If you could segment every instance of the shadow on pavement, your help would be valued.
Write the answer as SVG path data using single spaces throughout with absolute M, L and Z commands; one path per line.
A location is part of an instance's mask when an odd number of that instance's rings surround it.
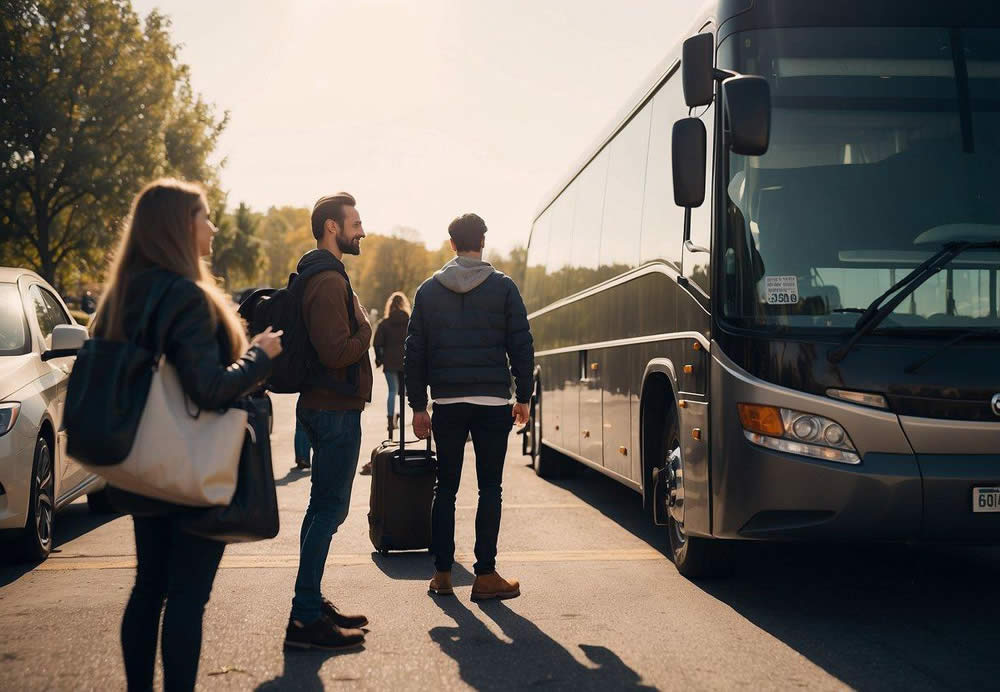
M 283 673 L 274 679 L 263 682 L 255 689 L 260 692 L 266 692 L 282 690 L 296 690 L 304 692 L 321 692 L 326 689 L 320 675 L 320 671 L 325 662 L 333 657 L 354 655 L 364 653 L 363 647 L 342 652 L 315 650 L 300 651 L 296 650 L 284 649 Z M 355 681 L 361 678 L 331 677 L 331 682 L 348 682 Z
M 930 689 L 996 688 L 1000 673 L 1000 617 L 1000 548 L 888 544 L 773 544 L 745 542 L 734 546 L 735 572 L 727 578 L 697 581 L 696 585 L 852 688 Z M 643 516 L 639 494 L 581 465 L 576 477 L 553 482 L 656 549 L 669 555 L 664 531 Z
M 1000 677 L 1000 626 L 1000 605 L 996 596 L 1000 567 L 1000 552 L 994 549 L 892 545 L 876 546 L 757 544 L 740 546 L 741 563 L 737 572 L 729 579 L 704 581 L 697 585 L 852 688 L 865 689 L 960 689 L 995 688 Z
M 292 466 L 283 477 L 275 479 L 275 485 L 278 487 L 286 486 L 297 481 L 310 476 L 310 471 L 307 469 L 301 469 L 296 466 Z
M 598 510 L 606 517 L 653 548 L 665 553 L 669 557 L 665 527 L 656 527 L 643 511 L 641 494 L 581 464 L 574 463 L 572 477 L 563 479 L 546 481 L 569 492 L 583 502 Z
M 623 663 L 617 655 L 605 647 L 580 644 L 584 656 L 596 667 L 589 667 L 577 661 L 571 653 L 529 621 L 509 608 L 501 601 L 486 602 L 480 606 L 481 611 L 497 624 L 510 643 L 494 635 L 479 618 L 457 598 L 442 597 L 433 599 L 443 611 L 455 621 L 457 627 L 434 627 L 429 632 L 431 639 L 458 663 L 461 680 L 475 689 L 520 689 L 549 684 L 558 689 L 617 689 L 646 690 L 654 688 L 641 685 L 639 675 Z
M 66 507 L 57 513 L 55 523 L 53 553 L 58 554 L 64 545 L 122 516 L 115 513 L 92 513 L 85 502 L 77 502 Z M 38 561 L 23 563 L 13 556 L 10 543 L 4 542 L 0 544 L 0 588 L 10 585 L 42 563 Z
M 410 551 L 412 552 L 391 553 L 387 555 L 382 555 L 376 552 L 371 553 L 373 562 L 385 575 L 394 580 L 416 580 L 429 582 L 434 573 L 433 559 L 427 551 Z M 471 586 L 476 577 L 462 565 L 457 563 L 453 566 L 452 579 L 454 586 Z

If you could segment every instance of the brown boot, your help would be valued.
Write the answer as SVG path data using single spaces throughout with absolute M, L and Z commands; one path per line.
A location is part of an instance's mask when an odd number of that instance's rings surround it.
M 519 584 L 518 580 L 509 580 L 502 578 L 498 573 L 494 572 L 489 574 L 477 576 L 473 585 L 471 599 L 475 601 L 494 599 L 508 599 L 520 596 Z
M 429 592 L 439 595 L 452 595 L 454 592 L 451 580 L 451 572 L 436 571 L 432 579 L 429 584 Z

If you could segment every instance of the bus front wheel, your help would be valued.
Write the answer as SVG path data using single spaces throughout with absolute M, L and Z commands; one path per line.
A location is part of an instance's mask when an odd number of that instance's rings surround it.
M 677 419 L 676 415 L 671 415 L 664 428 L 664 475 L 667 483 L 661 500 L 665 503 L 664 513 L 667 517 L 667 530 L 672 559 L 679 573 L 688 578 L 719 576 L 729 571 L 729 545 L 721 540 L 687 535 L 684 526 L 684 467 Z

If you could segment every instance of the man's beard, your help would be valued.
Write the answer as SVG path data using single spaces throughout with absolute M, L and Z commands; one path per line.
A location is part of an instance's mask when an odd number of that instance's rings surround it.
M 360 255 L 360 243 L 354 244 L 356 242 L 345 239 L 340 234 L 336 234 L 336 241 L 340 251 L 345 254 L 356 255 Z

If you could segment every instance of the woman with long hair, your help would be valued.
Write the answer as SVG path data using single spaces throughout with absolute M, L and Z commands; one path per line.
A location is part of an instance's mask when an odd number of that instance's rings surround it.
M 387 424 L 389 440 L 393 438 L 397 418 L 395 411 L 404 364 L 404 348 L 410 311 L 410 304 L 404 292 L 397 291 L 391 294 L 386 303 L 384 317 L 377 327 L 374 339 L 375 358 L 376 366 L 382 366 L 388 386 L 387 411 Z M 370 462 L 362 467 L 361 473 L 366 476 L 370 471 Z M 401 417 L 404 412 L 398 413 Z
M 201 410 L 223 410 L 257 387 L 269 373 L 272 359 L 281 352 L 281 334 L 266 330 L 248 345 L 243 326 L 230 299 L 217 287 L 204 258 L 210 255 L 215 228 L 209 219 L 206 195 L 200 186 L 172 179 L 160 179 L 149 184 L 135 197 L 93 321 L 92 333 L 108 340 L 139 339 L 143 347 L 162 354 L 175 366 L 187 398 Z M 201 647 L 203 614 L 224 549 L 223 543 L 182 532 L 178 519 L 180 508 L 110 488 L 112 503 L 133 514 L 137 561 L 136 580 L 122 620 L 121 637 L 129 691 L 152 688 L 161 613 L 164 609 L 162 632 L 163 683 L 167 690 L 192 690 L 195 684 Z M 148 302 L 154 306 L 147 325 L 140 324 Z

